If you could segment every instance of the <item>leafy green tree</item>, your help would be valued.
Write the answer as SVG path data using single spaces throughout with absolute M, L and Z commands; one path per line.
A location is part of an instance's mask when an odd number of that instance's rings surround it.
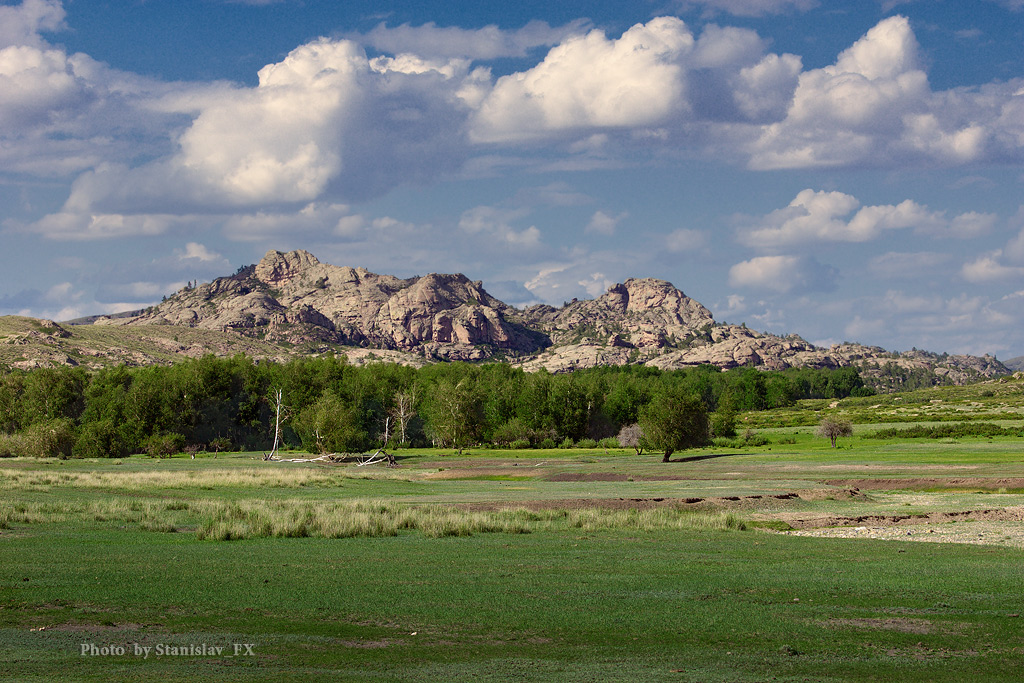
M 622 373 L 614 378 L 604 399 L 602 410 L 614 424 L 621 426 L 634 424 L 638 421 L 641 408 L 650 401 L 652 393 L 652 381 L 648 378 L 641 378 L 631 374 Z
M 732 437 L 736 436 L 736 413 L 727 407 L 719 410 L 711 416 L 711 423 L 712 435 L 715 437 Z
M 366 431 L 362 429 L 357 411 L 333 392 L 325 391 L 316 402 L 306 407 L 292 423 L 302 440 L 303 447 L 310 452 L 328 453 L 335 452 L 343 453 L 360 451 L 367 446 L 368 438 Z
M 556 375 L 548 400 L 546 411 L 553 419 L 555 428 L 559 436 L 565 439 L 578 440 L 586 435 L 590 419 L 590 411 L 593 404 L 585 389 L 573 374 Z
M 107 419 L 96 421 L 87 422 L 80 428 L 72 450 L 72 455 L 77 458 L 118 458 L 130 455 L 132 451 L 132 445 L 124 433 L 113 420 Z
M 479 405 L 470 388 L 468 378 L 464 378 L 456 384 L 446 379 L 441 380 L 432 389 L 426 418 L 428 427 L 437 443 L 443 446 L 455 448 L 460 454 L 465 447 L 474 442 L 478 434 L 481 422 Z
M 0 377 L 0 433 L 13 433 L 21 429 L 23 421 L 22 395 L 24 390 L 24 372 L 8 372 Z
M 76 420 L 81 414 L 84 408 L 84 394 L 88 379 L 84 371 L 80 368 L 59 367 L 61 368 L 42 368 L 26 373 L 22 398 L 25 418 L 25 422 L 29 424 L 39 421 L 58 419 Z
M 658 450 L 664 453 L 663 462 L 669 462 L 671 455 L 676 451 L 688 448 L 702 447 L 710 443 L 710 423 L 707 410 L 702 401 L 695 397 L 676 391 L 665 390 L 658 394 L 641 411 L 639 424 L 644 433 L 644 442 L 650 450 Z

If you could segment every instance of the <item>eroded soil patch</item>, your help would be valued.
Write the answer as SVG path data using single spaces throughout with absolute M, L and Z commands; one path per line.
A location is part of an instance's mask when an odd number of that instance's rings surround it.
M 625 510 L 632 509 L 642 510 L 660 507 L 688 507 L 714 509 L 758 508 L 784 506 L 788 502 L 799 502 L 803 500 L 820 500 L 826 497 L 849 497 L 860 495 L 854 491 L 845 490 L 841 491 L 812 489 L 774 494 L 716 497 L 590 498 L 584 498 L 519 501 L 511 502 L 483 502 L 454 504 L 457 508 L 470 511 L 492 511 L 506 509 L 525 508 L 531 510 L 568 510 L 591 509 Z
M 614 482 L 637 481 L 673 481 L 686 480 L 691 478 L 677 475 L 634 475 L 623 473 L 602 472 L 588 473 L 576 473 L 562 472 L 547 477 L 546 481 L 557 482 Z
M 874 490 L 916 490 L 939 489 L 991 490 L 1008 489 L 1024 489 L 1024 478 L 990 478 L 968 477 L 954 477 L 944 478 L 930 477 L 924 478 L 875 478 L 853 479 L 832 479 L 824 481 L 826 485 L 841 487 Z
M 874 629 L 890 630 L 916 634 L 928 634 L 936 631 L 935 625 L 929 620 L 913 618 L 832 618 L 820 623 L 827 627 Z
M 1024 508 L 1018 507 L 989 509 L 952 512 L 940 512 L 900 515 L 824 516 L 801 519 L 788 519 L 784 520 L 796 529 L 806 529 L 826 527 L 855 526 L 871 526 L 875 527 L 904 526 L 926 524 L 937 524 L 961 521 L 1024 521 Z

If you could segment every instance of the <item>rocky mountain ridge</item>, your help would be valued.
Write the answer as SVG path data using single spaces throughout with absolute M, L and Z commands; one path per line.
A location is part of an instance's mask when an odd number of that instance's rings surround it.
M 558 309 L 544 304 L 518 310 L 489 295 L 479 281 L 471 281 L 462 274 L 432 274 L 404 279 L 356 268 L 328 265 L 306 251 L 269 251 L 258 264 L 242 268 L 233 275 L 180 290 L 160 304 L 130 317 L 95 317 L 90 323 L 99 326 L 171 326 L 223 332 L 285 347 L 292 353 L 339 353 L 362 355 L 377 350 L 415 358 L 415 363 L 442 360 L 501 360 L 532 370 L 564 371 L 600 365 L 645 364 L 665 369 L 688 367 L 709 363 L 724 368 L 750 365 L 767 369 L 858 366 L 867 374 L 896 367 L 904 373 L 931 372 L 957 383 L 1009 373 L 994 357 L 936 355 L 923 352 L 892 353 L 880 348 L 846 343 L 822 349 L 793 334 L 785 337 L 717 323 L 709 310 L 663 279 L 628 279 L 594 300 L 575 300 Z

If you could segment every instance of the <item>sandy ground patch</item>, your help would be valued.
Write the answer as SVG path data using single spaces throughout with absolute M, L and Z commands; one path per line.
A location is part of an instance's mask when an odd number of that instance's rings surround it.
M 942 523 L 907 524 L 883 526 L 879 525 L 869 525 L 808 529 L 780 532 L 787 535 L 838 538 L 850 538 L 941 543 L 957 543 L 1011 547 L 1024 549 L 1024 521 L 1005 520 L 965 519 L 960 521 L 950 521 Z

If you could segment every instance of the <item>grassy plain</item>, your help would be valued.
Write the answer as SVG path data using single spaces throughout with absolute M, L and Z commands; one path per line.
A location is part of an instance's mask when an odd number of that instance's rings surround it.
M 755 416 L 769 445 L 710 448 L 678 454 L 671 463 L 623 450 L 473 451 L 458 456 L 435 450 L 398 451 L 398 469 L 341 464 L 265 462 L 256 454 L 111 460 L 0 460 L 0 669 L 3 680 L 460 681 L 672 681 L 1019 680 L 1024 650 L 1024 551 L 1003 543 L 925 543 L 787 535 L 771 530 L 940 513 L 993 510 L 1012 515 L 1024 505 L 1024 439 L 1010 437 L 933 440 L 864 438 L 876 426 L 859 427 L 834 450 L 788 413 L 775 413 L 774 422 Z M 997 397 L 968 398 L 1005 425 L 1017 419 L 1010 401 L 997 410 L 983 400 Z M 879 413 L 879 408 L 845 402 L 803 409 Z M 929 398 L 916 419 L 936 420 Z M 968 529 L 974 521 L 931 520 Z

